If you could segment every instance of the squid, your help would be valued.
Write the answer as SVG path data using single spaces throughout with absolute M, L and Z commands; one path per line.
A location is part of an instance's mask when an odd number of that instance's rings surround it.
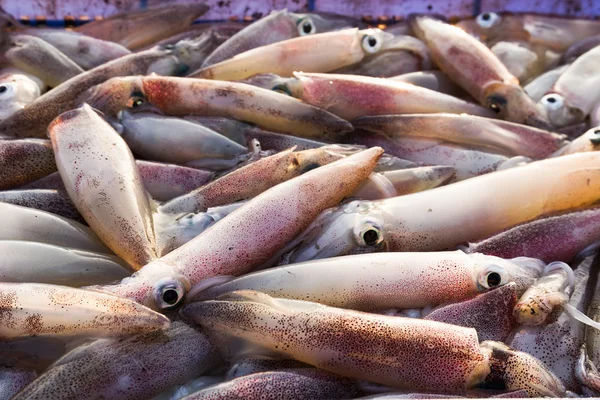
M 371 148 L 316 169 L 277 185 L 254 198 L 181 247 L 145 266 L 132 276 L 115 285 L 93 286 L 88 288 L 132 299 L 155 309 L 168 309 L 178 306 L 187 295 L 192 296 L 213 280 L 206 280 L 224 275 L 242 275 L 265 263 L 303 230 L 324 210 L 338 203 L 356 189 L 371 173 L 383 151 L 379 148 Z
M 405 389 L 460 394 L 471 388 L 487 383 L 503 383 L 508 390 L 526 389 L 530 396 L 564 396 L 565 390 L 561 382 L 540 362 L 528 354 L 516 351 L 501 343 L 490 341 L 479 343 L 476 330 L 433 321 L 371 314 L 331 307 L 305 301 L 273 298 L 263 293 L 251 291 L 238 291 L 222 296 L 216 300 L 192 303 L 182 309 L 182 315 L 203 327 L 211 338 L 229 358 L 241 353 L 290 357 L 322 369 L 345 376 Z M 239 345 L 234 349 L 233 340 Z
M 288 262 L 298 262 L 310 259 L 329 257 L 360 252 L 387 251 L 434 251 L 454 248 L 461 244 L 483 239 L 507 229 L 541 216 L 591 205 L 599 200 L 600 186 L 599 154 L 589 152 L 548 159 L 474 178 L 423 192 L 376 201 L 354 201 L 329 210 L 320 215 L 311 226 L 285 248 L 281 254 L 292 251 L 287 256 Z
M 22 140 L 0 140 L 0 190 L 12 189 L 16 187 L 36 180 L 57 171 L 51 144 L 48 140 L 34 139 L 24 139 Z
M 56 337 L 73 336 L 115 336 L 149 332 L 169 326 L 169 320 L 163 315 L 155 312 L 133 301 L 101 293 L 62 286 L 32 283 L 0 283 L 0 299 L 2 306 L 2 313 L 0 313 L 0 340 L 12 339 L 36 335 Z
M 535 259 L 519 258 L 508 260 L 477 254 L 468 255 L 460 251 L 448 252 L 420 253 L 387 253 L 354 255 L 307 262 L 268 269 L 239 277 L 231 281 L 207 289 L 198 295 L 203 299 L 213 299 L 222 294 L 239 290 L 254 290 L 281 298 L 312 301 L 331 306 L 362 311 L 378 311 L 390 309 L 405 309 L 434 307 L 446 302 L 457 301 L 511 282 L 516 282 L 518 293 L 523 293 L 541 274 L 544 264 Z M 315 281 L 315 275 L 321 278 Z

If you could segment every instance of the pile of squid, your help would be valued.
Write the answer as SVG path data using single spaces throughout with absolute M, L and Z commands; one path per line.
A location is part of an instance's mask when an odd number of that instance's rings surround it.
M 414 16 L 380 31 L 357 19 L 331 14 L 276 11 L 250 24 L 232 22 L 191 24 L 209 9 L 205 4 L 174 5 L 118 15 L 70 29 L 29 28 L 4 12 L 0 19 L 0 399 L 373 399 L 485 397 L 592 397 L 600 395 L 600 205 L 600 21 L 541 16 L 486 13 L 452 24 L 432 16 Z

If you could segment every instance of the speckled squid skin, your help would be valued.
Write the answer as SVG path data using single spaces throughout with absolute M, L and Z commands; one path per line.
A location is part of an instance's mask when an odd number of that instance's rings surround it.
M 358 390 L 354 380 L 346 378 L 321 370 L 310 368 L 301 368 L 299 369 L 286 369 L 257 373 L 234 379 L 199 391 L 185 397 L 185 400 L 225 400 L 229 399 L 262 400 L 300 399 L 352 399 Z
M 381 146 L 388 154 L 418 163 L 447 166 L 455 169 L 453 180 L 458 181 L 493 172 L 510 160 L 507 156 L 479 150 L 458 145 L 438 139 L 413 136 L 397 136 L 393 138 L 384 134 L 357 130 L 348 135 L 348 142 L 368 146 Z
M 174 214 L 194 212 L 202 212 L 209 208 L 232 203 L 252 198 L 274 186 L 300 175 L 304 172 L 337 160 L 344 156 L 329 152 L 325 148 L 295 152 L 291 149 L 263 158 L 227 174 L 216 180 L 185 195 L 172 200 L 159 207 L 159 211 Z
M 44 211 L 58 215 L 62 217 L 67 218 L 82 224 L 87 224 L 67 194 L 63 191 L 48 189 L 40 189 L 20 190 L 16 190 L 0 191 L 0 202 L 12 204 Z
M 0 135 L 12 137 L 32 137 L 45 138 L 48 125 L 59 115 L 64 112 L 77 107 L 82 101 L 79 97 L 89 89 L 115 76 L 125 76 L 135 74 L 149 73 L 151 66 L 160 64 L 165 65 L 172 64 L 172 68 L 176 67 L 177 62 L 171 50 L 152 49 L 139 53 L 131 54 L 117 59 L 75 76 L 37 99 L 24 108 L 16 112 L 0 123 Z M 174 73 L 165 69 L 162 73 Z
M 441 305 L 426 315 L 424 319 L 472 328 L 476 329 L 479 339 L 483 341 L 490 340 L 504 342 L 507 338 L 516 324 L 513 315 L 513 309 L 518 299 L 519 290 L 516 283 L 512 282 L 487 292 L 482 293 L 472 298 L 457 302 L 453 302 Z
M 209 182 L 213 177 L 213 173 L 205 170 L 185 167 L 179 165 L 136 160 L 135 162 L 141 178 L 144 187 L 151 197 L 159 201 L 167 201 L 190 192 L 195 189 Z
M 130 99 L 140 99 L 148 104 L 149 108 L 156 108 L 169 115 L 180 116 L 196 115 L 232 118 L 253 123 L 265 129 L 310 138 L 332 140 L 344 133 L 352 130 L 351 124 L 322 109 L 300 102 L 288 96 L 242 83 L 186 78 L 152 76 L 138 77 L 114 78 L 97 87 L 87 101 L 90 105 L 111 116 L 116 116 L 121 109 L 131 106 Z
M 362 37 L 376 31 L 359 31 L 356 27 L 332 32 L 320 33 L 298 37 L 255 48 L 190 74 L 190 77 L 197 78 L 225 80 L 229 81 L 246 79 L 257 74 L 268 73 L 273 73 L 283 77 L 291 77 L 295 71 L 320 72 L 327 72 L 360 62 L 364 57 L 366 52 L 362 47 Z M 381 41 L 393 39 L 392 35 L 386 33 L 384 38 L 383 32 L 378 32 Z
M 36 374 L 34 371 L 15 368 L 0 367 L 0 400 L 9 400 L 23 389 L 28 384 L 36 378 Z
M 308 73 L 294 72 L 301 86 L 298 96 L 304 102 L 328 111 L 342 118 L 349 120 L 366 115 L 425 113 L 465 113 L 493 118 L 491 111 L 479 106 L 445 94 L 399 81 L 361 76 L 351 75 Z
M 342 375 L 401 388 L 454 393 L 461 393 L 479 383 L 489 372 L 487 353 L 480 351 L 476 330 L 441 323 L 410 318 L 391 317 L 335 308 L 304 301 L 275 299 L 261 293 L 250 291 L 238 291 L 214 301 L 193 303 L 183 308 L 182 313 L 202 326 L 217 344 L 226 348 L 230 337 L 238 337 L 250 346 L 254 345 Z
M 130 278 L 126 279 L 117 285 L 93 288 L 137 300 L 152 308 L 157 308 L 154 291 L 158 283 L 166 277 L 173 277 L 179 280 L 187 290 L 206 279 L 221 275 L 240 275 L 251 271 L 264 263 L 284 247 L 316 218 L 324 210 L 337 204 L 348 195 L 371 173 L 383 151 L 381 148 L 371 148 L 308 172 L 267 190 L 224 218 L 189 242 L 163 257 L 147 265 Z
M 256 290 L 276 297 L 310 301 L 332 306 L 362 311 L 379 311 L 394 308 L 400 309 L 421 308 L 464 299 L 486 290 L 486 286 L 481 285 L 490 269 L 504 273 L 503 283 L 516 282 L 521 292 L 539 277 L 542 267 L 534 268 L 521 267 L 507 260 L 479 255 L 468 256 L 461 251 L 427 253 L 384 253 L 351 255 L 306 262 L 268 269 L 239 277 L 231 281 L 210 288 L 200 293 L 201 299 L 213 299 L 224 293 L 240 290 Z
M 464 114 L 453 114 L 441 113 L 439 114 L 426 114 L 374 116 L 365 116 L 353 121 L 353 127 L 370 131 L 384 133 L 391 137 L 426 137 L 444 140 L 462 145 L 470 145 L 489 146 L 502 151 L 511 156 L 524 156 L 534 159 L 544 159 L 566 144 L 565 136 L 519 124 Z
M 185 29 L 200 16 L 207 12 L 210 7 L 203 3 L 193 4 L 171 4 L 167 6 L 133 12 L 122 13 L 113 15 L 109 18 L 95 21 L 76 27 L 76 31 L 95 38 L 119 43 L 131 50 L 139 48 L 173 35 Z
M 300 36 L 298 23 L 308 18 L 315 28 L 312 33 L 321 33 L 327 31 L 338 30 L 345 27 L 362 25 L 360 21 L 345 16 L 334 14 L 317 14 L 311 13 L 303 14 L 289 13 L 286 9 L 278 11 L 273 11 L 268 15 L 245 27 L 213 51 L 205 60 L 202 67 L 206 67 L 231 58 L 245 51 Z
M 51 144 L 49 140 L 27 139 L 22 140 L 0 140 L 0 190 L 7 190 L 33 181 L 39 179 L 56 171 L 56 166 Z
M 80 108 L 63 114 L 54 121 L 48 129 L 52 142 L 59 171 L 69 195 L 86 221 L 107 246 L 136 269 L 157 258 L 155 239 L 150 204 L 147 193 L 144 189 L 131 152 L 121 137 L 99 116 L 87 104 Z
M 148 332 L 168 326 L 169 319 L 133 301 L 101 293 L 63 286 L 28 283 L 0 283 L 0 339 L 4 340 L 35 335 L 44 336 L 115 336 Z
M 181 322 L 174 322 L 168 328 L 121 339 L 100 339 L 74 349 L 68 353 L 22 391 L 15 399 L 38 399 L 75 400 L 89 397 L 119 400 L 148 399 L 175 385 L 180 385 L 219 366 L 221 362 L 216 350 L 204 333 Z
M 582 250 L 589 245 L 597 241 L 600 236 L 600 208 L 590 208 L 541 218 L 521 224 L 478 242 L 470 243 L 467 252 L 477 252 L 505 258 L 511 258 L 521 256 L 538 258 L 546 262 L 559 261 L 569 262 Z
M 467 242 L 490 236 L 502 230 L 549 213 L 563 211 L 593 204 L 600 198 L 600 156 L 594 152 L 577 154 L 534 162 L 521 167 L 504 170 L 423 192 L 376 202 L 386 215 L 384 223 L 384 236 L 391 251 L 430 251 L 446 249 Z
M 418 37 L 428 45 L 431 55 L 437 66 L 483 105 L 487 107 L 493 102 L 500 100 L 499 104 L 501 108 L 498 116 L 513 122 L 536 126 L 548 126 L 548 121 L 546 116 L 542 111 L 537 109 L 536 105 L 519 85 L 519 81 L 513 76 L 491 51 L 488 47 L 461 29 L 440 21 L 427 17 L 417 17 L 414 22 L 413 27 Z

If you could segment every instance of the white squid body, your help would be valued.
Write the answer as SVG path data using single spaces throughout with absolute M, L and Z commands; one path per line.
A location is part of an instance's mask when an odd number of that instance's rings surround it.
M 460 300 L 491 288 L 511 282 L 516 282 L 519 291 L 523 292 L 542 272 L 544 265 L 541 261 L 527 258 L 508 260 L 476 253 L 469 256 L 461 251 L 426 253 L 383 253 L 346 256 L 307 262 L 269 269 L 239 277 L 234 280 L 208 289 L 200 295 L 204 298 L 214 298 L 224 293 L 244 289 L 259 291 L 277 297 L 318 302 L 331 306 L 366 311 L 384 310 L 391 308 L 419 308 L 438 305 L 445 302 Z
M 143 186 L 131 152 L 121 137 L 98 115 L 87 104 L 80 108 L 63 114 L 53 121 L 49 128 L 58 168 L 68 193 L 79 211 L 94 231 L 107 246 L 136 269 L 157 258 L 151 208 L 149 197 Z
M 170 323 L 166 317 L 130 300 L 91 291 L 54 285 L 26 283 L 0 283 L 0 340 L 10 339 L 35 335 L 44 336 L 115 336 L 148 332 L 166 327 Z

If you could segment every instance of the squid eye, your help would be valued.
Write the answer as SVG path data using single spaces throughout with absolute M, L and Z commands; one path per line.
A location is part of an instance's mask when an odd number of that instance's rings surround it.
M 487 105 L 490 110 L 497 114 L 501 113 L 505 108 L 507 104 L 507 100 L 502 96 L 498 95 L 492 95 L 487 98 Z
M 300 36 L 304 36 L 316 33 L 316 28 L 313 22 L 310 18 L 303 18 L 297 23 L 298 32 Z
M 375 226 L 371 223 L 365 223 L 361 228 L 358 233 L 357 237 L 357 241 L 360 246 L 372 247 L 380 244 L 383 240 L 383 236 L 381 230 Z
M 3 93 L 7 91 L 7 87 L 5 85 L 1 85 L 0 88 L 0 93 Z
M 600 143 L 600 129 L 595 129 L 590 136 L 589 139 L 593 145 L 599 145 Z
M 167 278 L 157 283 L 155 290 L 155 299 L 157 306 L 161 309 L 166 309 L 171 308 L 175 306 L 181 302 L 185 294 L 185 290 L 182 283 L 175 279 L 171 278 Z
M 131 97 L 127 103 L 127 107 L 132 108 L 138 108 L 145 104 L 146 103 L 145 99 L 144 99 L 140 97 Z
M 508 280 L 505 270 L 499 266 L 495 265 L 492 265 L 487 267 L 479 279 L 479 284 L 485 289 L 489 289 L 497 287 L 506 284 Z
M 559 109 L 563 107 L 564 102 L 562 96 L 555 94 L 549 94 L 544 96 L 541 100 L 542 105 L 548 110 L 554 111 Z
M 371 34 L 372 35 L 367 35 L 363 38 L 362 45 L 363 49 L 368 53 L 372 54 L 377 52 L 381 49 L 382 45 L 382 42 L 378 36 Z
M 272 88 L 272 90 L 278 93 L 285 94 L 285 95 L 292 96 L 292 94 L 288 87 L 286 85 L 282 84 L 278 84 Z
M 484 29 L 488 29 L 492 27 L 498 23 L 501 17 L 497 14 L 492 12 L 481 13 L 478 17 L 477 15 L 476 21 L 479 26 Z

